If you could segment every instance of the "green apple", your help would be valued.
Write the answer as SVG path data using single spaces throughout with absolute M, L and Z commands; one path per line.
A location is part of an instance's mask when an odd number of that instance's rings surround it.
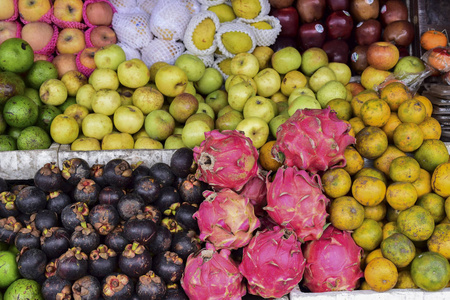
M 125 62 L 120 63 L 117 69 L 117 75 L 120 82 L 123 85 L 130 88 L 136 88 L 141 87 L 148 83 L 150 79 L 150 70 L 142 60 L 135 58 L 134 59 L 123 61 Z
M 326 108 L 329 101 L 339 98 L 340 99 L 346 99 L 347 95 L 347 90 L 344 85 L 340 82 L 336 80 L 331 80 L 324 84 L 317 92 L 316 96 L 322 108 Z
M 98 68 L 93 71 L 88 80 L 88 81 L 94 88 L 97 91 L 101 89 L 106 89 L 117 90 L 119 86 L 119 79 L 117 75 L 116 71 L 109 69 L 102 69 Z
M 272 119 L 269 123 L 269 127 L 271 136 L 276 139 L 276 134 L 278 129 L 280 125 L 284 123 L 289 119 L 289 115 L 283 114 L 279 115 L 278 115 Z
M 184 92 L 188 83 L 188 78 L 185 72 L 180 68 L 176 66 L 172 65 L 168 65 L 161 67 L 158 71 L 155 76 L 155 83 L 159 91 L 165 96 L 174 97 Z
M 98 140 L 102 140 L 105 135 L 111 133 L 113 129 L 113 123 L 110 117 L 103 114 L 95 113 L 91 113 L 84 118 L 82 122 L 82 132 L 84 136 L 89 137 L 95 138 Z
M 61 77 L 61 81 L 65 84 L 66 87 L 68 92 L 68 96 L 76 96 L 78 89 L 82 86 L 86 84 L 88 80 L 86 76 L 82 73 L 78 71 L 74 70 L 69 70 Z
M 230 107 L 238 111 L 243 111 L 245 104 L 250 98 L 255 96 L 256 94 L 254 89 L 252 85 L 247 81 L 243 81 L 233 85 L 229 88 L 228 97 L 228 103 Z
M 113 115 L 117 108 L 121 105 L 121 101 L 119 93 L 114 90 L 102 89 L 97 91 L 93 98 L 91 103 L 92 109 L 95 113 L 100 113 L 108 116 Z
M 271 58 L 271 62 L 272 68 L 276 70 L 280 74 L 285 74 L 293 70 L 297 70 L 301 65 L 302 61 L 302 57 L 299 51 L 295 47 L 288 46 L 277 51 L 273 54 Z
M 208 125 L 211 131 L 212 130 L 214 129 L 215 125 L 214 119 L 212 118 L 208 115 L 204 113 L 196 113 L 192 115 L 186 120 L 185 125 L 195 121 L 201 121 Z
M 89 110 L 86 107 L 79 104 L 73 104 L 69 106 L 63 111 L 63 114 L 70 116 L 72 116 L 77 122 L 80 128 L 81 128 L 82 120 L 89 114 Z
M 228 112 L 227 112 L 216 119 L 215 126 L 215 127 L 221 131 L 224 130 L 235 130 L 237 126 L 244 118 L 242 113 L 236 110 L 232 110 Z
M 127 133 L 113 132 L 104 136 L 102 140 L 101 145 L 102 150 L 114 150 L 133 149 L 134 147 L 134 140 L 131 135 Z
M 47 80 L 40 86 L 39 93 L 41 101 L 45 104 L 57 106 L 64 103 L 68 96 L 67 89 L 65 85 L 61 80 L 52 78 Z
M 425 70 L 425 66 L 423 62 L 419 57 L 413 56 L 405 56 L 400 59 L 395 66 L 393 72 L 394 74 L 409 73 L 417 73 L 421 72 Z
M 205 98 L 200 94 L 197 93 L 193 96 L 195 96 L 199 103 L 205 103 Z
M 321 67 L 313 73 L 308 82 L 309 87 L 315 92 L 317 93 L 317 92 L 322 86 L 328 82 L 333 80 L 336 81 L 336 76 L 333 70 L 326 66 L 322 67 Z
M 128 134 L 133 134 L 137 132 L 141 129 L 144 124 L 144 115 L 138 107 L 130 105 L 125 106 L 119 106 L 115 111 L 113 117 L 113 121 L 115 128 L 121 132 L 130 133 Z
M 194 82 L 194 85 L 199 93 L 203 95 L 207 95 L 212 92 L 218 89 L 222 86 L 223 82 L 223 77 L 221 73 L 217 70 L 215 68 L 209 67 L 205 69 L 205 73 L 204 74 L 198 81 Z
M 328 65 L 329 68 L 333 70 L 336 76 L 336 80 L 340 82 L 344 85 L 345 85 L 350 82 L 352 72 L 349 66 L 346 64 L 338 62 L 330 62 Z
M 188 81 L 188 82 L 184 91 L 186 93 L 187 93 L 191 94 L 195 96 L 196 94 L 196 90 L 194 85 L 192 81 Z M 156 84 L 155 87 L 156 89 Z
M 289 96 L 288 100 L 288 104 L 290 104 L 293 100 L 299 96 L 306 95 L 316 98 L 316 95 L 314 91 L 307 87 L 301 87 L 293 90 L 293 91 Z
M 115 44 L 110 44 L 105 46 L 104 46 L 97 50 L 94 55 L 94 61 L 97 68 L 102 68 L 114 70 L 117 70 L 119 65 L 126 60 L 126 55 L 123 49 L 119 45 Z
M 187 93 L 183 93 L 176 96 L 170 104 L 169 109 L 169 113 L 173 116 L 176 121 L 180 123 L 184 123 L 191 115 L 197 112 L 199 105 L 198 101 L 195 96 Z
M 218 118 L 227 113 L 231 111 L 232 111 L 236 110 L 234 109 L 229 105 L 227 105 L 218 112 L 217 117 Z
M 245 118 L 236 126 L 236 130 L 243 131 L 245 135 L 251 139 L 254 147 L 258 149 L 264 145 L 267 141 L 270 132 L 268 123 L 262 119 L 258 117 L 251 117 L 249 118 Z
M 256 84 L 253 79 L 253 78 L 248 77 L 247 75 L 239 74 L 237 75 L 230 75 L 226 80 L 224 86 L 225 86 L 225 90 L 228 92 L 230 87 L 240 82 L 246 81 L 250 83 L 254 88 L 256 94 L 257 88 Z
M 173 134 L 166 139 L 164 143 L 164 149 L 177 149 L 186 147 L 187 146 L 183 143 L 181 134 Z
M 228 105 L 228 94 L 225 90 L 219 89 L 212 92 L 207 95 L 204 102 L 210 106 L 213 109 L 215 114 L 216 114 L 224 107 Z
M 132 95 L 132 101 L 133 105 L 138 107 L 142 112 L 145 115 L 149 114 L 152 111 L 156 110 L 161 109 L 164 102 L 164 95 L 155 88 L 144 86 L 145 87 L 140 87 L 135 90 Z
M 53 140 L 57 143 L 62 144 L 69 144 L 76 140 L 79 134 L 79 126 L 76 120 L 72 116 L 61 114 L 54 118 L 50 126 L 50 135 Z
M 243 111 L 244 120 L 251 117 L 258 117 L 263 120 L 268 124 L 272 118 L 275 117 L 276 113 L 274 110 L 274 106 L 270 100 L 270 99 L 260 96 L 254 96 L 246 101 Z
M 149 137 L 159 141 L 163 141 L 171 135 L 173 134 L 175 127 L 175 119 L 167 112 L 163 110 L 154 110 L 148 114 L 145 118 L 145 130 Z
M 275 69 L 271 68 L 266 68 L 262 70 L 253 78 L 256 84 L 257 88 L 257 95 L 264 97 L 270 97 L 274 94 L 280 90 L 281 84 L 281 78 L 279 73 Z
M 213 109 L 206 103 L 199 103 L 198 105 L 198 109 L 196 113 L 196 114 L 200 113 L 204 113 L 211 117 L 214 121 L 215 117 L 215 113 Z
M 141 137 L 137 139 L 134 144 L 134 149 L 146 149 L 159 150 L 164 148 L 163 144 L 159 141 L 153 139 L 149 137 Z
M 288 115 L 291 116 L 299 109 L 320 109 L 322 108 L 320 102 L 313 97 L 306 95 L 301 95 L 303 96 L 299 96 L 293 100 L 289 106 L 288 111 Z
M 205 132 L 211 131 L 208 125 L 205 122 L 198 120 L 185 125 L 182 131 L 182 140 L 185 145 L 190 148 L 194 148 L 195 146 L 199 146 L 204 139 L 205 141 Z
M 286 74 L 284 76 L 281 81 L 281 85 L 280 90 L 282 94 L 288 97 L 295 89 L 301 87 L 305 87 L 307 83 L 307 79 L 304 74 L 299 71 L 295 70 L 291 71 L 290 71 Z
M 231 74 L 238 75 L 236 74 L 241 74 L 246 75 L 251 78 L 253 78 L 259 71 L 259 62 L 256 56 L 250 53 L 244 52 L 235 55 L 231 60 L 230 64 L 231 70 Z
M 327 66 L 329 62 L 328 57 L 326 53 L 323 49 L 316 47 L 311 47 L 304 51 L 302 55 L 303 61 L 303 62 L 300 67 L 301 72 L 305 75 L 307 76 L 311 76 L 315 71 L 322 67 Z
M 91 84 L 86 84 L 79 88 L 77 92 L 76 97 L 76 103 L 85 106 L 90 111 L 92 111 L 92 100 L 95 94 L 96 94 L 96 90 L 94 88 Z
M 284 102 L 276 102 L 277 105 L 278 115 L 286 113 L 288 116 L 287 112 L 289 107 L 289 103 L 286 101 Z
M 186 53 L 179 55 L 178 57 L 175 61 L 174 65 L 182 69 L 186 74 L 189 81 L 193 82 L 197 81 L 204 75 L 205 71 L 206 68 L 204 63 L 201 59 L 194 55 Z
M 134 89 L 129 88 L 122 86 L 120 86 L 117 90 L 117 91 L 121 97 L 121 105 L 133 105 L 132 94 L 133 96 L 134 90 Z
M 180 134 L 181 136 L 184 126 L 184 124 L 180 125 L 177 125 L 175 126 L 173 134 Z

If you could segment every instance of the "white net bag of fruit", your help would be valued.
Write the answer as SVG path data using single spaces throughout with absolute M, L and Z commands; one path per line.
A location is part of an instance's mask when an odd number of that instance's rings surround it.
M 214 54 L 204 55 L 197 55 L 193 53 L 188 50 L 187 50 L 182 54 L 190 54 L 195 56 L 202 60 L 206 67 L 212 67 L 212 66 L 214 62 L 214 58 L 215 60 Z
M 225 81 L 230 75 L 230 74 L 226 69 L 225 65 L 229 64 L 231 59 L 230 57 L 227 57 L 223 55 L 217 55 L 212 67 L 219 71 L 222 75 Z
M 196 55 L 208 55 L 213 54 L 217 47 L 215 39 L 215 35 L 220 25 L 219 19 L 215 13 L 210 11 L 202 11 L 192 16 L 192 17 L 186 29 L 183 40 L 187 50 Z
M 237 18 L 252 19 L 268 15 L 270 11 L 270 5 L 269 0 L 259 0 L 259 4 L 257 1 L 231 1 L 232 8 L 235 13 Z
M 282 28 L 279 19 L 273 16 L 266 15 L 266 16 L 259 17 L 254 19 L 246 19 L 240 18 L 236 19 L 236 22 L 244 23 L 249 25 L 253 27 L 253 30 L 255 35 L 257 46 L 270 46 L 274 44 L 277 38 L 280 33 Z
M 141 59 L 141 54 L 139 50 L 128 45 L 120 42 L 118 42 L 117 45 L 121 47 L 124 51 L 126 56 L 126 60 L 130 60 L 135 58 L 137 59 Z
M 183 4 L 181 0 L 159 0 L 154 8 L 150 17 L 150 31 L 158 38 L 166 40 L 178 40 L 183 38 L 186 27 L 191 18 L 191 14 L 187 6 Z
M 174 64 L 176 59 L 186 50 L 183 43 L 172 40 L 167 40 L 156 38 L 155 37 L 145 48 L 141 49 L 142 59 L 147 66 L 149 67 L 155 63 L 155 62 L 162 61 L 170 64 Z
M 198 1 L 201 5 L 208 6 L 213 6 L 221 4 L 226 2 L 226 0 L 198 0 Z
M 137 4 L 138 7 L 149 14 L 151 14 L 158 1 L 159 0 L 136 0 Z
M 142 48 L 149 44 L 153 37 L 149 27 L 149 15 L 144 12 L 140 12 L 142 13 L 128 14 L 118 13 L 114 14 L 113 18 L 112 25 L 116 33 L 117 37 L 119 41 L 132 47 L 138 49 Z
M 245 52 L 252 53 L 256 45 L 256 39 L 253 27 L 245 23 L 239 22 L 226 22 L 222 23 L 216 34 L 215 38 L 218 47 L 220 51 L 224 56 L 228 57 L 232 57 L 239 53 Z
M 191 16 L 200 12 L 201 8 L 201 7 L 200 3 L 196 0 L 181 0 L 182 4 L 186 6 L 189 11 L 191 15 Z
M 132 13 L 139 12 L 139 9 L 137 5 L 137 1 L 135 0 L 109 0 L 109 1 L 114 7 L 117 11 L 119 13 Z

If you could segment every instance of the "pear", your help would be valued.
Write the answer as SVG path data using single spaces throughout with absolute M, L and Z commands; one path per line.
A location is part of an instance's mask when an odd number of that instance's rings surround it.
M 247 52 L 252 49 L 253 43 L 253 42 L 251 38 L 247 33 L 234 31 L 229 31 L 224 33 L 223 33 L 221 37 L 223 45 L 230 53 L 235 54 L 241 53 L 243 52 Z
M 216 27 L 215 24 L 211 18 L 206 18 L 198 24 L 195 28 L 192 35 L 192 40 L 195 46 L 200 50 L 204 50 L 208 49 L 213 45 L 214 37 L 216 31 Z
M 241 18 L 248 19 L 253 19 L 257 17 L 260 13 L 262 8 L 259 0 L 232 0 L 231 2 L 233 10 L 236 16 Z

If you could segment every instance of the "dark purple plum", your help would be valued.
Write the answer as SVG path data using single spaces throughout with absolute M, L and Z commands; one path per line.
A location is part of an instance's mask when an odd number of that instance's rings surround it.
M 56 212 L 59 216 L 64 208 L 72 203 L 72 200 L 69 195 L 59 190 L 60 191 L 55 191 L 48 194 L 47 195 L 47 202 L 46 209 L 51 210 L 55 212 Z
M 105 178 L 107 185 L 113 185 L 125 189 L 131 185 L 133 179 L 132 175 L 133 171 L 130 165 L 127 161 L 123 159 L 118 158 L 108 161 L 104 167 L 103 175 Z
M 25 247 L 29 249 L 32 248 L 40 248 L 40 236 L 41 234 L 39 230 L 37 230 L 33 223 L 26 226 L 28 227 L 24 227 L 20 229 L 16 236 L 14 243 L 14 244 L 19 252 L 20 251 Z
M 108 204 L 112 205 L 117 208 L 117 205 L 121 197 L 125 196 L 125 191 L 115 186 L 107 186 L 103 188 L 102 189 L 98 196 L 99 204 Z
M 147 246 L 150 252 L 154 255 L 161 252 L 164 252 L 170 249 L 172 241 L 172 235 L 168 228 L 158 225 L 157 224 L 155 236 L 151 242 Z
M 186 231 L 189 230 L 193 230 L 197 232 L 199 232 L 198 224 L 197 223 L 196 219 L 193 218 L 194 213 L 198 211 L 198 205 L 196 204 L 191 204 L 187 202 L 183 202 L 175 211 L 175 219 L 180 226 Z
M 19 192 L 15 201 L 16 206 L 19 211 L 25 214 L 32 214 L 38 212 L 46 207 L 47 203 L 47 200 L 45 192 L 34 186 L 27 186 Z
M 174 234 L 172 240 L 170 251 L 175 253 L 181 258 L 185 261 L 191 253 L 194 253 L 198 251 L 202 248 L 202 243 L 199 237 L 195 231 L 189 230 L 190 231 L 185 231 Z
M 74 247 L 67 250 L 64 254 L 60 256 L 56 262 L 56 275 L 60 276 L 61 278 L 73 281 L 77 280 L 88 274 L 87 273 L 88 267 L 88 258 L 86 254 L 80 250 L 82 249 L 78 247 Z
M 179 193 L 175 187 L 171 186 L 167 186 L 162 188 L 158 198 L 156 200 L 152 205 L 156 206 L 161 212 L 162 213 L 167 215 L 166 212 L 168 209 L 172 210 L 173 206 L 179 205 L 181 202 L 181 197 Z
M 44 229 L 48 229 L 50 228 L 59 226 L 59 221 L 57 213 L 53 211 L 44 209 L 39 212 L 34 214 L 31 216 L 31 220 L 34 221 L 35 225 L 38 230 L 42 232 Z
M 193 150 L 187 147 L 183 147 L 176 150 L 173 154 L 170 161 L 170 167 L 173 173 L 178 177 L 182 177 L 182 178 L 186 177 L 190 174 L 196 173 L 197 165 L 193 158 Z
M 61 187 L 63 180 L 60 169 L 55 162 L 50 162 L 52 163 L 47 163 L 35 173 L 34 180 L 34 185 L 40 189 L 45 192 L 51 192 L 62 189 Z
M 146 176 L 142 177 L 136 181 L 134 181 L 133 187 L 134 193 L 135 193 L 140 196 L 144 200 L 145 204 L 150 204 L 154 202 L 159 196 L 161 190 L 161 186 L 160 184 L 154 177 L 150 176 Z
M 53 227 L 49 229 L 45 229 L 41 234 L 40 241 L 41 248 L 45 253 L 49 259 L 57 258 L 58 257 L 65 253 L 65 252 L 70 246 L 70 234 L 67 229 L 60 227 Z
M 104 164 L 93 164 L 90 169 L 90 178 L 94 180 L 100 187 L 104 187 L 108 185 L 107 184 L 105 177 L 103 176 L 104 172 Z
M 149 176 L 150 174 L 150 168 L 145 165 L 144 165 L 142 161 L 137 162 L 139 163 L 133 164 L 131 166 L 133 170 L 133 180 L 134 182 L 145 176 Z
M 171 284 L 168 284 L 166 287 L 166 293 L 162 299 L 163 300 L 189 300 L 182 287 L 179 285 L 175 283 Z
M 163 162 L 157 162 L 150 167 L 150 176 L 154 178 L 161 186 L 162 187 L 167 186 L 171 186 L 175 180 L 176 176 L 168 164 Z
M 125 249 L 126 245 L 130 243 L 125 237 L 123 231 L 123 226 L 124 225 L 120 224 L 115 227 L 113 231 L 109 233 L 105 236 L 105 244 L 110 248 L 114 250 L 115 252 L 120 253 Z
M 185 179 L 179 186 L 178 191 L 183 202 L 186 202 L 199 205 L 204 199 L 203 192 L 209 188 L 208 184 L 204 182 L 197 179 L 194 174 L 189 174 Z
M 19 258 L 17 264 L 18 270 L 22 277 L 29 279 L 35 280 L 44 275 L 47 262 L 47 256 L 42 250 L 35 248 L 28 249 L 24 248 L 19 254 Z
M 81 225 L 76 227 L 70 238 L 70 243 L 71 247 L 80 247 L 83 253 L 89 254 L 93 250 L 97 248 L 100 244 L 100 235 L 96 231 L 91 224 L 82 221 Z
M 155 234 L 157 225 L 149 218 L 143 213 L 138 213 L 137 215 L 132 217 L 124 223 L 123 229 L 124 235 L 126 239 L 132 242 L 137 242 L 141 244 L 146 245 L 150 243 Z

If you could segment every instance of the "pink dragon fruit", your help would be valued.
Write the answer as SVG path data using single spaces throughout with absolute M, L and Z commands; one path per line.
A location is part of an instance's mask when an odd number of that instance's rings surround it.
M 247 246 L 243 250 L 243 256 L 239 269 L 248 282 L 247 286 L 249 293 L 266 298 L 278 298 L 288 293 L 301 281 L 305 267 L 305 261 L 301 249 L 301 243 L 297 238 L 293 231 L 276 226 L 271 230 L 258 231 Z
M 243 282 L 243 275 L 239 272 L 238 265 L 230 256 L 230 250 L 224 249 L 217 252 L 212 244 L 207 243 L 206 248 L 196 253 L 192 253 L 187 259 L 185 269 L 181 279 L 181 285 L 190 300 L 195 300 L 199 299 L 204 300 L 225 299 L 234 300 L 241 299 L 246 293 L 246 288 Z
M 277 140 L 272 149 L 272 154 L 275 159 L 290 167 L 295 166 L 301 169 L 314 173 L 326 170 L 333 167 L 343 167 L 346 163 L 344 155 L 344 151 L 348 145 L 355 143 L 355 138 L 347 133 L 352 128 L 349 124 L 337 118 L 336 113 L 329 108 L 322 109 L 308 109 L 298 110 L 284 123 L 277 129 Z
M 259 219 L 255 216 L 254 209 L 248 198 L 242 196 L 230 189 L 223 189 L 218 192 L 208 191 L 204 191 L 205 200 L 201 203 L 198 211 L 192 216 L 197 220 L 200 231 L 200 239 L 204 241 L 208 241 L 214 245 L 216 249 L 236 249 L 247 245 L 252 237 L 253 231 L 257 229 L 260 225 Z
M 353 290 L 359 286 L 359 280 L 363 275 L 360 266 L 362 248 L 356 245 L 349 232 L 339 230 L 330 225 L 324 232 L 320 239 L 306 243 L 303 252 L 306 259 L 306 265 L 303 284 L 313 292 L 319 292 Z
M 257 175 L 249 180 L 245 185 L 241 191 L 240 194 L 245 197 L 249 198 L 250 202 L 254 207 L 256 215 L 260 216 L 265 214 L 263 207 L 265 207 L 267 203 L 266 199 L 267 191 L 266 181 L 265 179 L 267 175 L 267 171 L 259 167 Z
M 251 139 L 245 136 L 242 132 L 235 130 L 224 130 L 221 132 L 218 130 L 213 130 L 205 133 L 205 139 L 200 146 L 193 149 L 194 153 L 194 159 L 198 166 L 196 174 L 197 178 L 211 185 L 215 190 L 219 190 L 223 188 L 229 188 L 239 192 L 251 178 L 257 175 L 258 167 L 257 161 L 259 156 L 257 150 L 253 145 Z
M 270 180 L 270 173 L 267 179 L 267 205 L 264 209 L 267 211 L 269 216 L 279 225 L 293 229 L 301 241 L 317 240 L 323 232 L 323 228 L 327 217 L 326 207 L 329 200 L 323 193 L 320 178 L 317 174 L 310 176 L 305 170 L 299 170 L 295 167 L 279 167 L 271 183 Z

